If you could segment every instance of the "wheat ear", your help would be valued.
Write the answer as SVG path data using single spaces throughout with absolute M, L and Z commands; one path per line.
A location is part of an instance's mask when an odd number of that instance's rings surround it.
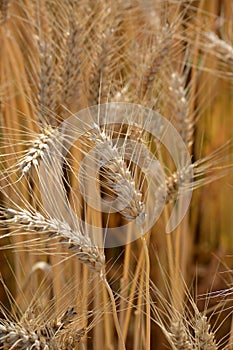
M 224 62 L 226 62 L 231 68 L 233 65 L 233 46 L 229 43 L 224 40 L 219 38 L 214 32 L 213 32 L 210 31 L 205 33 L 205 38 L 207 39 L 207 43 L 204 44 L 207 45 L 207 49 L 213 49 L 215 53 L 215 55 L 219 58 Z
M 7 350 L 14 349 L 22 350 L 29 349 L 45 350 L 54 349 L 73 349 L 75 346 L 87 332 L 87 328 L 82 328 L 78 329 L 73 327 L 73 324 L 76 313 L 72 307 L 59 318 L 38 326 L 34 319 L 30 319 L 25 322 L 14 322 L 7 320 L 0 320 L 0 344 L 2 344 L 3 348 Z
M 17 211 L 13 209 L 0 208 L 0 219 L 6 219 L 1 221 L 4 225 L 4 222 L 11 225 L 15 228 L 27 230 L 30 232 L 33 230 L 41 234 L 48 233 L 51 238 L 55 237 L 60 239 L 60 242 L 64 245 L 76 255 L 81 263 L 85 264 L 92 270 L 99 274 L 107 290 L 110 297 L 113 310 L 113 315 L 116 328 L 120 341 L 121 349 L 125 349 L 124 342 L 118 319 L 114 296 L 105 275 L 105 255 L 99 251 L 98 247 L 93 245 L 89 237 L 79 232 L 72 230 L 68 224 L 52 218 L 46 218 L 41 214 L 37 212 L 32 213 L 25 210 Z
M 214 333 L 210 330 L 210 325 L 206 316 L 204 315 L 199 315 L 195 321 L 194 329 L 195 333 L 195 341 L 198 349 L 205 350 L 218 350 L 217 346 Z
M 138 187 L 129 168 L 126 163 L 123 156 L 113 142 L 110 136 L 96 124 L 95 124 L 93 129 L 89 131 L 85 135 L 96 147 L 103 160 L 102 171 L 106 180 L 106 184 L 118 197 L 124 209 L 121 210 L 121 214 L 129 221 L 136 219 L 139 224 L 143 223 L 145 219 L 145 205 L 142 200 L 142 193 Z M 48 124 L 41 129 L 41 132 L 36 135 L 35 138 L 30 141 L 24 142 L 29 146 L 24 155 L 18 160 L 17 165 L 21 170 L 21 177 L 28 173 L 34 167 L 38 169 L 40 162 L 44 162 L 47 158 L 51 147 L 56 145 L 56 143 L 61 144 L 65 138 L 60 132 L 58 128 Z
M 13 349 L 21 350 L 26 349 L 49 350 L 49 343 L 46 339 L 35 332 L 26 329 L 19 324 L 15 324 L 11 322 L 1 321 L 0 326 L 0 344 L 1 348 L 8 350 Z
M 90 239 L 89 236 L 85 235 L 82 229 L 79 231 L 71 229 L 67 222 L 63 222 L 53 218 L 47 218 L 38 212 L 30 212 L 26 210 L 19 210 L 0 208 L 0 215 L 2 220 L 1 224 L 8 224 L 17 229 L 18 228 L 28 231 L 35 231 L 41 234 L 49 234 L 50 239 L 54 237 L 59 238 L 61 243 L 67 247 L 68 249 L 76 254 L 81 263 L 86 264 L 91 269 L 99 273 L 103 268 L 105 261 L 104 254 L 99 251 L 98 247 L 93 244 Z
M 78 90 L 80 81 L 81 67 L 81 54 L 82 52 L 80 40 L 80 29 L 75 18 L 74 14 L 70 13 L 73 11 L 77 11 L 77 9 L 71 5 L 70 12 L 69 29 L 68 36 L 66 42 L 64 58 L 65 63 L 64 66 L 64 70 L 62 73 L 62 80 L 63 84 L 62 89 L 62 98 L 66 106 L 69 105 L 70 102 L 72 106 L 74 96 L 78 94 Z
M 103 167 L 105 172 L 105 176 L 107 180 L 107 185 L 117 194 L 120 199 L 121 203 L 124 204 L 124 209 L 120 212 L 126 219 L 130 221 L 136 219 L 140 223 L 145 220 L 145 206 L 142 200 L 142 195 L 141 191 L 137 187 L 135 181 L 129 169 L 126 164 L 124 159 L 121 155 L 109 136 L 96 124 L 90 132 L 87 133 L 87 137 L 98 146 L 98 150 L 103 158 L 106 158 L 107 162 L 106 161 Z
M 176 320 L 172 321 L 170 329 L 170 333 L 172 346 L 174 350 L 194 350 L 194 348 L 189 336 L 188 336 L 186 327 L 185 326 L 182 320 L 183 319 Z
M 144 72 L 141 79 L 141 84 L 139 90 L 139 95 L 141 99 L 145 98 L 147 94 L 148 95 L 150 96 L 151 92 L 152 89 L 157 76 L 158 75 L 162 65 L 166 61 L 166 57 L 171 46 L 172 32 L 172 28 L 168 26 L 164 26 L 161 30 L 160 36 L 158 39 L 157 46 L 153 53 L 151 54 L 150 59 Z
M 169 96 L 170 94 L 168 101 L 170 101 L 172 106 L 172 115 L 175 117 L 172 120 L 185 143 L 189 150 L 193 144 L 194 129 L 195 121 L 190 115 L 189 110 L 188 89 L 185 85 L 185 75 L 180 74 L 175 70 L 171 75 L 171 79 L 168 81 L 170 82 L 168 90 Z
M 180 188 L 185 194 L 185 191 L 194 190 L 202 186 L 210 183 L 223 177 L 232 172 L 233 166 L 231 162 L 232 156 L 231 152 L 232 146 L 232 142 L 231 140 L 222 146 L 212 153 L 205 157 L 201 158 L 192 164 L 176 171 L 169 176 L 166 177 L 166 188 L 167 194 L 166 201 L 167 203 L 176 199 L 179 194 Z M 187 179 L 191 179 L 191 182 L 187 183 Z M 192 178 L 190 178 L 190 174 L 192 174 Z

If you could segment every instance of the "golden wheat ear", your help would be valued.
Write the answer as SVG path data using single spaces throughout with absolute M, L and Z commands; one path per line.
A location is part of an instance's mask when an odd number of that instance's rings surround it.
M 81 231 L 73 231 L 66 222 L 59 222 L 58 220 L 44 217 L 40 212 L 30 212 L 26 210 L 16 211 L 18 210 L 1 208 L 1 224 L 4 226 L 8 224 L 12 231 L 10 234 L 3 235 L 2 239 L 7 236 L 10 237 L 21 234 L 20 232 L 28 233 L 32 234 L 33 232 L 38 233 L 41 235 L 48 235 L 51 239 L 55 237 L 58 238 L 61 243 L 67 246 L 69 250 L 75 253 L 80 261 L 88 266 L 95 271 L 99 272 L 103 269 L 105 261 L 103 253 L 101 254 L 97 247 L 93 245 L 89 237 L 85 236 Z M 23 241 L 25 245 L 27 240 Z M 31 243 L 35 245 L 35 241 Z M 47 241 L 49 243 L 49 237 Z
M 220 179 L 232 173 L 233 169 L 232 156 L 232 150 L 233 144 L 231 139 L 226 144 L 220 147 L 216 150 L 207 156 L 200 159 L 186 167 L 177 171 L 166 177 L 167 194 L 166 201 L 167 203 L 176 199 L 181 193 L 179 193 L 179 189 L 182 183 L 186 185 L 182 189 L 182 191 L 191 191 L 208 184 L 212 182 Z M 192 176 L 191 182 L 185 184 L 185 180 L 189 175 L 191 170 Z

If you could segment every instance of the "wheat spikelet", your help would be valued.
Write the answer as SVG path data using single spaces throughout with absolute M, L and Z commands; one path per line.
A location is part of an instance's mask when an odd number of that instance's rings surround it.
M 52 126 L 48 125 L 48 126 L 43 128 L 40 133 L 34 140 L 30 141 L 31 145 L 31 147 L 26 151 L 26 155 L 23 158 L 23 160 L 19 161 L 18 165 L 21 167 L 23 175 L 29 172 L 32 167 L 36 167 L 38 166 L 40 161 L 43 160 L 45 151 L 48 151 L 49 149 L 50 144 L 55 140 L 53 139 L 58 139 L 60 135 L 58 129 L 52 127 Z

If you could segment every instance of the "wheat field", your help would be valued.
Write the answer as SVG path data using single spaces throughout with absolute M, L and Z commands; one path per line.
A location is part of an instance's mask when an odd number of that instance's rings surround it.
M 233 218 L 232 214 L 233 182 L 233 0 L 63 0 L 0 0 L 0 274 L 0 349 L 39 350 L 62 349 L 103 350 L 229 350 L 233 349 L 233 293 L 232 289 L 233 249 Z

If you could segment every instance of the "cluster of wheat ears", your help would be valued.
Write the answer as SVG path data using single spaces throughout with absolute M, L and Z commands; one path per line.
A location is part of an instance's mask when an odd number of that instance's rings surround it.
M 197 350 L 233 349 L 233 338 L 231 268 L 233 222 L 231 211 L 233 156 L 232 127 L 233 43 L 233 2 L 228 0 L 0 0 L 0 270 L 0 349 L 65 349 L 148 350 L 152 349 Z M 179 143 L 172 139 L 178 134 L 183 141 Z M 173 225 L 167 228 L 172 215 Z

